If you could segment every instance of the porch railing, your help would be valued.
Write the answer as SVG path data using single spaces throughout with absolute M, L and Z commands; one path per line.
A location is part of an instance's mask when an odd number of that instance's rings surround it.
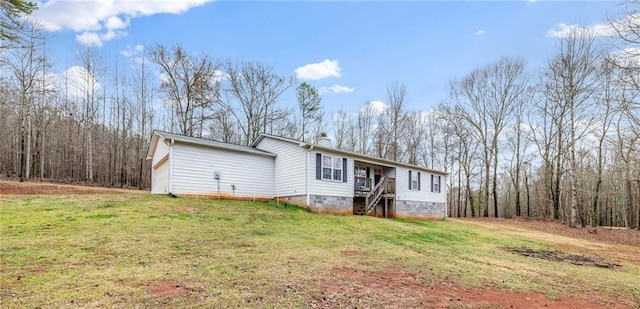
M 387 187 L 388 179 L 386 176 L 383 176 L 378 183 L 365 198 L 366 212 L 367 215 L 371 213 L 375 208 L 377 204 L 380 200 L 383 194 L 387 191 Z

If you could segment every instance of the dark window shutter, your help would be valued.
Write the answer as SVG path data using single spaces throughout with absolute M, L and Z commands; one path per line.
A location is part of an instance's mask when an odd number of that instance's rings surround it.
M 409 183 L 408 187 L 410 191 L 412 188 L 412 177 L 411 179 L 412 173 L 410 169 L 408 172 L 408 185 Z
M 418 190 L 421 190 L 421 174 L 422 173 L 418 172 Z
M 343 182 L 347 182 L 347 172 L 348 174 L 347 167 L 347 159 L 345 158 L 343 158 Z
M 317 153 L 316 156 L 316 179 L 320 180 L 322 177 L 322 157 L 320 153 Z
M 438 185 L 439 183 L 438 188 L 438 193 L 442 192 L 441 191 L 442 184 L 441 183 L 441 176 L 438 176 Z
M 366 167 L 366 177 L 369 178 L 370 178 L 370 168 L 368 167 Z
M 431 192 L 434 192 L 434 175 L 431 175 Z

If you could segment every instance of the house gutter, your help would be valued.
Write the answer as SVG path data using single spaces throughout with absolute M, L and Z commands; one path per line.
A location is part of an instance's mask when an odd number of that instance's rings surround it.
M 306 175 L 305 179 L 306 193 L 306 206 L 309 207 L 310 202 L 309 183 L 309 156 L 310 152 L 313 148 L 313 144 L 308 145 L 310 146 L 306 153 L 306 171 L 305 175 Z

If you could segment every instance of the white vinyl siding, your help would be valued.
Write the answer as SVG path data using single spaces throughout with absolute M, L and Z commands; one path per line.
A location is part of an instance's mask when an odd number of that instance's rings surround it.
M 259 142 L 256 148 L 276 154 L 274 169 L 274 191 L 277 196 L 296 196 L 306 194 L 305 166 L 306 150 L 298 144 L 274 139 L 266 137 Z M 308 176 L 315 179 L 315 173 Z
M 159 161 L 163 160 L 165 156 L 169 154 L 169 145 L 166 144 L 164 138 L 160 137 L 159 137 L 155 150 L 154 154 L 153 155 L 152 166 L 155 166 Z
M 311 151 L 309 157 L 309 193 L 313 195 L 338 196 L 343 197 L 353 197 L 354 195 L 353 173 L 354 167 L 354 160 L 350 158 L 346 158 L 347 164 L 340 169 L 340 173 L 343 175 L 345 171 L 341 170 L 346 168 L 347 174 L 346 183 L 341 176 L 338 180 L 327 180 L 317 179 L 316 174 L 316 156 L 319 152 L 322 155 L 327 155 L 332 157 L 332 163 L 337 164 L 338 159 L 343 166 L 342 162 L 345 157 L 336 154 Z
M 169 193 L 168 185 L 169 183 L 169 162 L 170 161 L 167 160 L 152 168 L 152 187 L 151 194 L 165 194 Z
M 172 148 L 172 193 L 179 194 L 188 194 L 217 195 L 217 181 L 214 177 L 214 171 L 220 171 L 220 191 L 222 196 L 242 198 L 272 198 L 274 194 L 273 175 L 274 158 L 272 157 L 203 147 L 176 142 Z M 235 185 L 235 192 L 234 192 L 231 185 Z
M 409 190 L 409 169 L 404 167 L 397 167 L 396 172 L 396 195 L 398 200 L 431 202 L 440 203 L 446 203 L 446 191 L 443 187 L 440 193 L 436 192 L 431 192 L 430 188 L 431 186 L 430 180 L 432 174 L 426 171 L 414 170 L 412 168 L 412 179 L 414 174 L 420 173 L 420 183 L 421 190 Z M 441 179 L 442 183 L 445 183 L 445 176 L 441 175 Z

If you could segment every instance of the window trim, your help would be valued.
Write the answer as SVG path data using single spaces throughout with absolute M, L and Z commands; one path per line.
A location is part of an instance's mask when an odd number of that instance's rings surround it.
M 418 177 L 419 179 L 418 173 L 414 173 L 416 172 L 412 173 L 412 179 L 410 179 L 411 185 L 411 190 L 415 190 L 415 191 L 419 190 L 418 187 Z
M 412 191 L 421 191 L 421 173 L 422 172 L 409 170 L 408 175 L 409 190 Z M 415 180 L 416 187 L 413 186 L 414 182 Z
M 436 193 L 441 193 L 441 176 L 439 175 L 433 175 L 432 173 L 431 178 L 431 192 Z
M 343 178 L 344 176 L 344 160 L 342 157 L 331 155 L 321 154 L 321 175 L 320 180 L 324 181 L 337 182 L 345 182 Z M 331 163 L 331 167 L 325 166 L 325 158 L 329 159 Z M 325 169 L 330 169 L 330 178 L 325 177 Z M 339 174 L 340 179 L 335 178 L 337 170 Z M 335 166 L 339 159 L 339 168 Z

